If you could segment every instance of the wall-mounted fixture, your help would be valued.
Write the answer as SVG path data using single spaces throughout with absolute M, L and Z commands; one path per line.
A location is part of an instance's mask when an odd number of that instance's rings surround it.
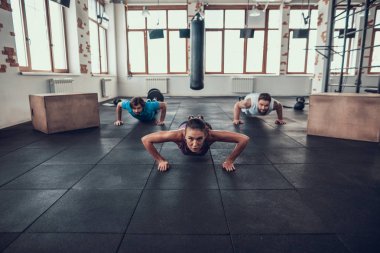
M 122 4 L 126 4 L 127 0 L 110 0 L 110 3 Z
M 258 5 L 256 1 L 252 6 L 252 8 L 249 12 L 249 16 L 251 17 L 255 17 L 260 16 L 261 13 L 258 9 Z
M 143 17 L 147 17 L 150 16 L 150 13 L 147 7 L 148 6 L 144 6 L 141 14 Z

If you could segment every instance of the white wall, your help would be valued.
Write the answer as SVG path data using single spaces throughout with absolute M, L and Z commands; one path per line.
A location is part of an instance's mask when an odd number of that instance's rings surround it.
M 209 76 L 205 75 L 204 89 L 198 91 L 190 89 L 190 80 L 189 76 L 168 77 L 168 96 L 238 96 L 241 94 L 232 92 L 231 76 Z M 279 76 L 256 76 L 254 83 L 253 92 L 267 92 L 274 96 L 308 96 L 311 92 L 311 76 L 302 76 L 283 75 Z M 119 96 L 125 96 L 129 97 L 134 96 L 146 96 L 145 80 L 148 76 L 134 76 L 130 78 L 124 77 L 119 77 Z M 378 76 L 363 76 L 362 85 L 369 85 L 376 86 L 378 81 Z M 355 77 L 347 77 L 347 83 L 355 83 Z M 355 88 L 345 88 L 343 92 L 355 92 Z M 332 79 L 332 83 L 338 83 L 333 77 Z M 335 87 L 330 87 L 329 91 L 334 91 Z
M 190 80 L 189 76 L 178 76 L 174 77 L 172 76 L 168 77 L 168 95 L 173 96 L 238 96 L 241 94 L 232 92 L 232 76 L 222 76 L 206 75 L 204 81 L 204 89 L 200 90 L 190 90 Z M 269 77 L 260 76 L 256 76 L 254 83 L 254 92 L 268 92 L 276 96 L 293 96 L 308 95 L 310 92 L 310 76 L 273 76 Z M 129 78 L 125 77 L 119 77 L 119 96 L 146 96 L 145 80 L 147 76 L 134 76 Z

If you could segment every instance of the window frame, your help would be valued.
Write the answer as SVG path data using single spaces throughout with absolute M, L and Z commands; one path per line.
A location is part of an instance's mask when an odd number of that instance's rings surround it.
M 370 52 L 368 65 L 368 69 L 367 73 L 370 75 L 378 75 L 380 74 L 380 70 L 375 72 L 372 71 L 372 61 L 374 50 L 373 45 L 374 47 L 376 33 L 379 33 L 379 37 L 380 35 L 380 25 L 376 26 L 374 26 L 372 32 L 371 45 L 372 47 Z M 378 6 L 375 11 L 374 24 L 372 25 L 376 25 L 376 19 L 379 18 L 380 20 L 380 17 L 377 17 L 377 15 L 380 15 L 380 6 Z M 379 67 L 376 68 L 378 68 L 380 69 Z
M 166 23 L 165 28 L 162 28 L 167 36 L 164 38 L 165 40 L 167 52 L 166 51 L 167 60 L 166 64 L 167 72 L 165 73 L 149 73 L 149 64 L 148 59 L 149 55 L 148 46 L 148 22 L 146 17 L 144 20 L 144 28 L 134 29 L 129 29 L 127 21 L 128 15 L 128 11 L 142 11 L 144 6 L 131 6 L 125 7 L 126 19 L 126 35 L 127 55 L 128 75 L 168 75 L 187 74 L 189 69 L 189 65 L 188 61 L 189 57 L 188 52 L 189 43 L 189 39 L 185 37 L 186 41 L 185 43 L 186 64 L 186 68 L 184 72 L 172 72 L 170 68 L 170 32 L 179 31 L 180 28 L 168 28 L 168 11 L 173 10 L 184 10 L 188 13 L 187 5 L 177 5 L 173 6 L 163 5 L 161 6 L 149 6 L 149 11 L 157 11 L 155 10 L 165 11 L 166 19 Z M 143 32 L 144 44 L 144 48 L 145 72 L 132 72 L 130 67 L 129 50 L 130 52 L 129 43 L 129 38 L 128 40 L 129 31 L 134 32 Z M 188 15 L 186 16 L 186 20 L 188 24 Z M 190 26 L 187 24 L 187 29 Z
M 306 50 L 304 62 L 304 70 L 301 72 L 289 72 L 289 58 L 290 52 L 289 54 L 290 49 L 291 33 L 298 29 L 294 28 L 289 28 L 290 22 L 288 22 L 288 34 L 289 34 L 288 38 L 287 59 L 286 74 L 293 75 L 301 74 L 302 75 L 310 75 L 314 73 L 308 73 L 307 71 L 308 67 L 309 53 L 310 50 L 314 50 L 316 49 L 311 49 L 309 48 L 310 42 L 309 44 L 310 38 L 310 31 L 312 30 L 317 32 L 318 28 L 308 28 L 309 32 L 309 35 L 306 40 Z M 318 10 L 318 6 L 311 6 L 295 5 L 290 7 L 289 13 L 290 15 L 290 11 L 295 10 L 309 10 L 310 7 L 311 10 Z M 318 17 L 318 12 L 317 15 Z
M 55 68 L 54 63 L 54 56 L 52 46 L 53 48 L 52 39 L 52 30 L 51 23 L 50 10 L 49 6 L 50 2 L 49 0 L 45 0 L 45 9 L 47 21 L 48 36 L 48 40 L 50 55 L 50 70 L 36 70 L 32 69 L 31 59 L 30 44 L 29 45 L 30 38 L 29 40 L 28 25 L 27 27 L 28 21 L 26 15 L 25 0 L 15 0 L 19 2 L 23 26 L 24 37 L 25 37 L 24 45 L 26 49 L 27 62 L 27 66 L 19 66 L 19 70 L 22 72 L 33 72 L 56 73 L 69 73 L 69 65 L 67 49 L 67 28 L 66 21 L 64 13 L 64 9 L 63 9 L 63 16 L 62 14 L 63 22 L 63 31 L 65 35 L 65 43 L 66 59 L 66 63 L 67 69 L 61 69 Z M 65 8 L 63 6 L 60 8 Z
M 109 55 L 108 48 L 108 29 L 105 28 L 101 26 L 98 21 L 98 13 L 95 13 L 97 17 L 95 21 L 90 15 L 90 13 L 88 16 L 89 22 L 93 22 L 96 25 L 97 29 L 98 52 L 99 58 L 98 60 L 99 64 L 99 73 L 94 73 L 92 69 L 91 70 L 91 74 L 108 74 L 109 72 L 109 68 L 108 53 Z M 100 33 L 100 29 L 104 29 L 105 31 L 105 41 L 106 57 L 106 61 L 107 67 L 106 71 L 103 71 L 102 64 L 102 56 L 103 58 L 101 51 Z M 105 11 L 105 4 L 103 0 L 95 0 L 96 2 L 96 9 L 98 12 L 98 6 L 102 6 Z M 90 48 L 92 51 L 92 47 L 90 44 Z M 91 35 L 92 34 L 88 35 L 91 36 Z
M 252 71 L 247 71 L 247 60 L 248 42 L 248 38 L 244 38 L 243 59 L 243 69 L 242 73 L 226 73 L 224 70 L 225 52 L 224 54 L 225 36 L 225 30 L 240 30 L 246 27 L 238 28 L 225 28 L 225 14 L 226 10 L 245 10 L 245 22 L 247 22 L 247 15 L 251 8 L 251 4 L 248 9 L 246 5 L 227 6 L 225 5 L 211 5 L 209 6 L 205 6 L 205 10 L 223 10 L 223 28 L 205 28 L 205 37 L 208 30 L 209 31 L 221 31 L 222 35 L 221 70 L 220 72 L 208 72 L 207 73 L 205 69 L 205 74 L 228 74 L 226 75 L 235 74 L 240 74 L 244 75 L 249 74 L 274 74 L 272 73 L 267 73 L 267 56 L 268 38 L 269 30 L 280 30 L 280 23 L 278 29 L 272 28 L 268 28 L 269 24 L 269 14 L 270 10 L 276 10 L 281 9 L 279 5 L 269 5 L 265 11 L 265 22 L 263 28 L 252 28 L 256 31 L 264 31 L 263 52 L 262 51 L 263 56 L 262 63 L 261 72 Z M 265 8 L 264 5 L 259 5 L 259 9 L 261 10 Z

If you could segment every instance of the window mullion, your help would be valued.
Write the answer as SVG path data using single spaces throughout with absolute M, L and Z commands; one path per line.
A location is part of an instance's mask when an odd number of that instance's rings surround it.
M 50 60 L 51 67 L 51 69 L 54 73 L 56 70 L 54 64 L 54 57 L 52 47 L 54 46 L 52 42 L 52 30 L 50 17 L 49 0 L 45 0 L 45 8 L 47 19 L 48 30 L 49 48 L 50 52 L 50 56 L 51 62 Z
M 268 42 L 268 30 L 269 24 L 268 26 L 269 18 L 269 10 L 266 10 L 264 32 L 264 39 L 263 54 L 262 69 L 262 73 L 266 73 L 267 72 L 266 69 L 267 56 Z
M 145 24 L 144 37 L 145 59 L 145 73 L 148 74 L 149 74 L 148 63 L 148 43 L 147 39 L 148 35 L 147 24 L 147 18 L 145 18 Z
M 21 70 L 26 71 L 31 71 L 31 60 L 30 45 L 30 41 L 28 33 L 27 24 L 26 14 L 25 5 L 25 0 L 21 0 L 21 6 L 22 10 L 21 10 L 23 18 L 24 31 L 25 35 L 25 42 L 27 54 L 27 66 L 21 69 Z
M 98 50 L 99 58 L 98 56 L 99 64 L 99 73 L 102 73 L 102 64 L 101 57 L 102 59 L 101 50 L 100 35 L 100 26 L 98 22 L 96 22 L 97 26 L 98 34 L 97 38 L 98 40 Z
M 163 30 L 166 31 L 166 39 L 167 55 L 167 70 L 166 72 L 167 74 L 171 72 L 170 67 L 170 57 L 169 36 L 170 36 L 168 20 L 169 18 L 168 14 L 168 10 L 165 10 L 166 20 L 166 29 Z

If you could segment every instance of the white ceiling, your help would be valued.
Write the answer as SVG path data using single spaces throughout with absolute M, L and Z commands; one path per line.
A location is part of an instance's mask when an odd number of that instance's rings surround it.
M 247 1 L 247 0 L 207 0 L 202 1 L 198 0 L 127 0 L 128 5 L 157 5 L 158 3 L 163 5 L 174 4 L 184 4 L 188 2 L 201 2 L 211 4 L 247 4 Z M 256 2 L 264 4 L 268 2 L 265 0 L 248 0 L 250 4 L 256 3 Z M 306 5 L 308 4 L 308 0 L 292 0 L 291 3 L 302 3 Z M 280 3 L 284 0 L 267 0 L 271 3 Z M 316 3 L 319 1 L 317 0 L 309 0 L 310 3 Z

